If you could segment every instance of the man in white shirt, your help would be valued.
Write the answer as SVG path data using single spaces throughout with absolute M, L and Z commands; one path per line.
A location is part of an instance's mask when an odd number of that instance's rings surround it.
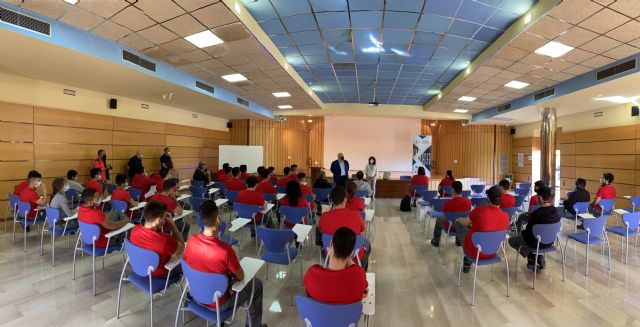
M 333 175 L 335 185 L 346 187 L 346 182 L 348 179 L 349 166 L 349 162 L 345 160 L 342 153 L 338 153 L 338 160 L 332 161 L 330 169 Z

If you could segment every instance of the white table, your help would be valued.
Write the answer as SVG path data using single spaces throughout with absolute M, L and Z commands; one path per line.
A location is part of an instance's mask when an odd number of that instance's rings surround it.
M 367 295 L 363 300 L 363 307 L 362 312 L 364 316 L 364 325 L 368 327 L 369 323 L 370 317 L 375 314 L 375 273 L 366 273 L 366 276 L 368 284 L 368 291 Z
M 219 207 L 223 205 L 228 202 L 228 199 L 216 199 L 215 202 L 216 206 Z
M 140 203 L 136 206 L 129 209 L 130 211 L 134 211 L 144 208 L 147 203 L 148 202 L 138 202 Z
M 366 197 L 365 196 L 364 201 L 365 206 L 369 206 L 371 202 L 371 198 L 370 197 Z
M 615 209 L 612 211 L 620 215 L 621 215 L 629 213 L 629 212 L 623 209 Z
M 219 191 L 221 189 L 217 188 L 212 188 L 208 190 L 208 194 L 211 195 Z
M 209 187 L 214 185 L 216 183 L 214 182 L 208 182 L 210 183 L 206 184 L 206 187 Z
M 180 215 L 172 218 L 174 222 L 187 216 L 193 213 L 193 211 L 191 210 L 183 210 L 183 213 Z
M 244 280 L 235 282 L 232 286 L 232 290 L 237 292 L 242 291 L 255 276 L 257 272 L 258 272 L 266 262 L 263 260 L 249 257 L 245 257 L 240 260 L 240 264 L 243 270 L 244 274 Z
M 192 181 L 189 179 L 184 179 L 180 180 L 180 183 L 189 183 Z
M 110 238 L 117 235 L 127 231 L 133 228 L 135 225 L 131 223 L 127 223 L 126 225 L 117 230 L 112 231 L 106 234 L 105 235 L 106 238 Z
M 74 215 L 67 217 L 63 218 L 63 221 L 68 222 L 66 221 L 74 220 L 78 218 L 78 213 L 75 213 Z
M 176 201 L 183 201 L 191 197 L 191 195 L 189 194 L 185 194 L 178 196 L 176 199 Z
M 627 195 L 624 195 L 626 196 L 622 196 L 627 199 L 631 199 L 631 196 Z
M 375 210 L 373 209 L 365 209 L 365 221 L 367 222 L 371 222 L 373 219 Z
M 105 202 L 109 202 L 111 199 L 111 195 L 108 196 L 102 200 L 103 204 Z
M 170 260 L 164 265 L 165 269 L 170 270 L 171 270 L 180 264 L 182 259 L 182 254 L 180 255 L 175 255 L 171 256 Z
M 147 198 L 149 198 L 155 194 L 156 192 L 157 194 L 156 185 L 152 185 L 149 190 L 144 196 L 145 200 Z
M 279 193 L 277 194 L 276 195 L 276 200 L 279 201 L 287 195 L 283 193 Z
M 265 214 L 272 210 L 275 205 L 276 204 L 270 203 L 268 205 L 267 203 L 267 208 L 261 211 L 262 214 Z
M 592 219 L 596 218 L 596 217 L 589 213 L 582 213 L 577 215 L 580 216 L 578 217 L 585 219 Z
M 227 230 L 230 232 L 234 232 L 238 230 L 246 225 L 250 222 L 251 222 L 251 219 L 243 218 L 237 218 L 233 220 L 232 219 L 231 224 L 232 226 Z
M 301 243 L 303 243 L 306 238 L 309 234 L 312 229 L 312 225 L 300 224 L 295 224 L 292 230 L 297 236 L 297 241 Z
M 179 187 L 178 186 L 178 191 L 182 191 L 190 189 L 189 188 L 189 186 L 187 185 L 183 185 Z

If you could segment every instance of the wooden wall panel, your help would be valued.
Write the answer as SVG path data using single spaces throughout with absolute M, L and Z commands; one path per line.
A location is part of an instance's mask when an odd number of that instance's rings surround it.
M 166 134 L 174 135 L 187 136 L 197 137 L 201 138 L 204 137 L 204 130 L 201 128 L 171 124 L 166 124 Z
M 53 161 L 48 160 L 44 161 L 35 161 L 35 167 L 34 169 L 41 173 L 44 176 L 57 176 L 61 177 L 66 176 L 67 171 L 72 169 L 77 171 L 80 177 L 80 181 L 85 179 L 81 177 L 85 177 L 89 175 L 89 171 L 92 167 L 93 161 L 89 160 L 65 160 Z
M 0 161 L 22 161 L 33 160 L 34 156 L 33 143 L 10 143 L 0 142 Z
M 598 154 L 602 155 L 607 154 L 635 154 L 636 148 L 636 140 L 619 140 L 615 141 L 611 140 L 612 141 L 597 142 L 579 143 L 575 143 L 575 154 L 591 154 L 589 155 Z
M 123 145 L 114 145 L 112 151 L 108 156 L 113 159 L 128 159 L 135 155 L 136 151 L 139 150 L 143 152 L 145 159 L 158 159 L 163 154 L 164 146 L 155 146 Z
M 134 131 L 142 133 L 150 133 L 165 134 L 165 124 L 163 123 L 147 121 L 135 119 L 126 118 L 118 117 L 114 117 L 114 124 L 113 131 Z
M 113 144 L 122 145 L 137 145 L 158 146 L 162 146 L 166 144 L 166 136 L 161 134 L 143 133 L 134 132 L 114 131 L 113 134 Z
M 626 126 L 622 126 L 607 128 L 590 130 L 580 131 L 575 133 L 575 143 L 588 142 L 595 142 L 631 139 L 635 139 L 635 125 L 628 125 Z
M 249 122 L 248 118 L 243 120 L 231 120 L 232 126 L 230 130 L 230 140 L 232 145 L 248 145 L 249 139 Z
M 113 132 L 109 130 L 64 127 L 52 126 L 36 125 L 32 127 L 34 135 L 35 143 L 53 143 L 76 144 L 111 144 L 113 137 Z
M 97 156 L 97 149 L 104 149 L 109 153 L 111 153 L 111 145 L 105 144 L 100 145 L 72 144 L 41 144 L 38 143 L 34 144 L 35 160 L 94 160 Z
M 10 103 L 0 102 L 0 121 L 9 122 L 33 123 L 33 108 L 32 106 L 17 104 Z
M 111 130 L 113 129 L 113 117 L 102 115 L 77 112 L 70 113 L 69 111 L 49 108 L 35 107 L 34 110 L 34 123 L 38 125 L 48 125 L 72 127 Z
M 34 133 L 32 124 L 17 123 L 9 122 L 0 122 L 0 142 L 33 142 L 33 135 Z
M 20 180 L 25 179 L 29 170 L 33 169 L 33 162 L 31 161 L 23 162 L 17 161 L 15 162 L 0 162 L 0 180 Z M 5 195 L 2 199 L 6 197 L 6 193 Z
M 575 155 L 575 167 L 586 167 L 609 168 L 631 169 L 635 169 L 635 155 Z
M 199 147 L 203 147 L 204 145 L 203 138 L 184 136 L 166 135 L 166 145 L 170 147 L 173 146 Z

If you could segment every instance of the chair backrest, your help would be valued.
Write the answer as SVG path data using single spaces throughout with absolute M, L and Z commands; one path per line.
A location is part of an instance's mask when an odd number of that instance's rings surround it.
M 204 181 L 195 180 L 191 180 L 191 186 L 200 187 L 204 187 Z
M 9 192 L 8 197 L 10 206 L 12 210 L 16 208 L 17 204 L 17 203 L 19 200 L 19 196 Z
M 218 226 L 218 231 L 219 237 L 223 235 L 224 235 L 227 226 L 225 222 L 223 221 L 221 221 L 219 227 Z M 203 229 L 202 227 L 201 229 Z
M 31 210 L 31 206 L 30 203 L 17 200 L 17 205 L 18 211 L 17 216 L 22 218 L 26 218 L 26 217 Z
M 575 204 L 574 202 L 573 208 L 576 213 L 576 214 L 587 213 L 590 203 L 588 202 L 576 202 Z
M 357 235 L 356 237 L 356 241 L 354 245 L 353 256 L 357 256 L 359 251 L 364 245 L 365 238 L 361 235 Z M 322 234 L 322 245 L 323 249 L 328 250 L 330 247 L 333 236 L 333 234 Z
M 368 191 L 366 190 L 356 190 L 355 193 L 356 196 L 359 197 L 367 197 L 368 195 Z
M 464 218 L 469 217 L 470 213 L 469 211 L 464 211 L 466 212 L 444 212 L 444 215 L 447 220 L 453 224 L 458 218 Z
M 602 209 L 602 214 L 607 213 L 614 209 L 613 208 L 615 203 L 615 199 L 601 199 L 599 203 L 599 204 Z
M 602 215 L 595 218 L 585 219 L 583 219 L 583 226 L 585 231 L 589 230 L 591 235 L 596 236 L 598 236 L 602 234 L 606 221 L 606 219 L 604 215 Z
M 112 184 L 106 183 L 105 186 L 107 190 L 110 193 L 108 194 L 113 194 L 113 193 L 117 187 L 115 184 Z
M 424 185 L 419 184 L 415 185 L 411 185 L 410 188 L 414 190 L 416 193 L 420 191 L 424 191 L 428 190 L 428 185 Z
M 486 197 L 473 197 L 470 199 L 474 207 L 488 205 L 488 198 Z
M 412 178 L 412 176 L 408 175 L 402 175 L 398 178 L 401 180 L 411 180 Z
M 125 249 L 132 269 L 135 274 L 144 277 L 148 277 L 149 273 L 155 271 L 159 264 L 159 256 L 156 252 L 148 250 L 133 244 L 128 238 L 125 238 Z
M 629 230 L 637 230 L 640 224 L 640 211 L 638 212 L 624 214 L 622 215 L 622 219 L 623 223 L 627 226 Z
M 238 191 L 228 190 L 227 189 L 224 193 L 227 199 L 231 202 L 235 204 L 237 201 Z
M 450 185 L 444 185 L 441 187 L 444 194 L 447 195 L 452 195 L 453 193 L 452 186 Z
M 65 190 L 65 195 L 67 199 L 67 200 L 72 201 L 76 199 L 80 200 L 79 199 L 80 195 L 75 189 L 70 189 L 66 191 Z
M 281 253 L 286 251 L 286 246 L 295 240 L 296 235 L 293 231 L 284 229 L 277 229 L 267 228 L 263 226 L 258 226 L 256 233 L 259 239 L 264 245 L 267 252 L 274 253 Z
M 176 185 L 178 185 L 180 183 L 180 179 L 178 178 L 171 178 L 170 180 Z
M 276 193 L 262 193 L 263 197 L 265 201 L 270 202 L 274 201 L 276 198 Z
M 227 276 L 224 274 L 220 274 L 201 272 L 191 268 L 185 260 L 181 260 L 181 264 L 183 273 L 189 287 L 189 293 L 196 301 L 202 304 L 209 305 L 215 303 L 216 297 L 221 298 L 226 293 L 229 282 Z
M 640 196 L 631 196 L 629 200 L 634 208 L 640 209 Z
M 215 182 L 215 187 L 220 189 L 220 191 L 225 192 L 226 190 L 226 183 L 219 182 Z
M 235 202 L 234 201 L 233 206 L 233 207 L 237 214 L 240 218 L 252 219 L 256 213 L 260 212 L 260 207 L 256 205 L 243 204 Z
M 131 196 L 134 200 L 139 201 L 141 196 L 142 196 L 142 191 L 139 189 L 131 187 L 128 191 Z
M 331 194 L 331 189 L 325 188 L 313 188 L 312 190 L 315 196 L 318 201 L 324 201 L 328 199 L 330 192 Z
M 299 294 L 296 298 L 296 305 L 301 317 L 304 322 L 305 326 L 310 327 L 335 326 L 346 327 L 357 326 L 362 314 L 362 309 L 363 305 L 361 301 L 350 304 L 341 305 L 325 304 Z
M 501 208 L 502 211 L 507 213 L 508 214 L 508 218 L 511 219 L 516 213 L 517 212 L 517 208 L 515 207 L 511 207 L 513 208 Z
M 278 193 L 286 193 L 286 186 L 276 186 L 276 189 Z
M 471 190 L 462 190 L 462 191 L 461 195 L 466 198 L 469 198 L 470 197 L 472 193 Z
M 56 224 L 60 217 L 60 210 L 56 208 L 54 208 L 47 206 L 45 209 L 47 224 L 52 227 Z
M 517 208 L 521 207 L 524 201 L 525 197 L 524 195 L 516 195 L 515 198 L 515 207 Z
M 82 222 L 83 221 L 78 220 L 81 237 L 83 241 L 86 245 L 92 245 L 94 241 L 93 241 L 95 237 L 96 241 L 100 236 L 100 226 L 95 224 L 91 224 Z
M 516 190 L 515 188 L 515 193 L 519 196 L 526 196 L 528 194 L 529 190 L 530 189 L 525 189 L 517 188 Z
M 120 211 L 120 212 L 124 213 L 128 208 L 128 206 L 126 202 L 119 200 L 113 200 L 112 198 L 111 202 L 112 210 Z
M 314 201 L 314 195 L 305 194 L 304 197 L 306 201 L 310 204 Z
M 295 224 L 302 223 L 302 219 L 309 214 L 309 209 L 305 207 L 280 206 L 279 209 L 281 213 L 284 217 L 285 221 L 295 225 Z
M 277 179 L 271 179 L 271 181 L 270 181 L 273 186 L 276 186 L 277 184 Z
M 485 187 L 485 185 L 483 184 L 472 184 L 474 185 L 470 185 L 470 187 L 474 194 L 480 194 L 484 191 Z
M 451 199 L 443 198 L 435 198 L 428 201 L 433 208 L 433 210 L 441 212 L 443 211 L 443 207 L 445 202 Z
M 492 255 L 497 253 L 502 243 L 505 239 L 507 233 L 506 229 L 501 231 L 487 232 L 474 232 L 471 236 L 472 244 L 484 254 Z
M 204 198 L 200 198 L 194 197 L 193 196 L 189 198 L 189 202 L 193 211 L 197 213 L 199 213 L 199 211 L 200 207 L 205 200 L 208 200 Z
M 528 190 L 530 189 L 532 184 L 530 183 L 517 183 L 516 185 L 516 189 L 524 189 Z
M 201 198 L 205 198 L 207 196 L 207 192 L 208 192 L 207 188 L 203 187 L 194 186 L 190 186 L 190 191 L 193 197 Z
M 436 190 L 416 190 L 416 191 L 420 196 L 423 200 L 428 200 L 435 199 L 438 195 L 438 191 Z
M 532 229 L 533 234 L 535 238 L 540 238 L 540 243 L 545 244 L 550 244 L 554 242 L 557 236 L 560 232 L 562 224 L 561 222 L 550 224 L 535 224 Z

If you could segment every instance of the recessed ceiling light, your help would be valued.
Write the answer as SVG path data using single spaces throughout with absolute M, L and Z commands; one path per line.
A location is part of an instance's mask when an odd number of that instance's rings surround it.
M 510 82 L 509 82 L 503 86 L 516 89 L 521 89 L 531 84 L 523 82 L 522 82 L 514 80 Z
M 310 123 L 314 121 L 313 120 L 310 119 L 306 122 Z
M 291 95 L 287 92 L 276 92 L 272 93 L 274 96 L 279 98 L 282 97 L 290 97 Z
M 474 101 L 478 98 L 474 97 L 466 96 L 462 96 L 458 99 L 459 101 L 470 102 Z
M 542 55 L 548 56 L 553 58 L 557 58 L 562 56 L 575 48 L 555 41 L 551 41 L 543 46 L 535 50 L 535 53 Z
M 440 89 L 428 89 L 426 93 L 431 95 L 435 95 L 440 93 Z
M 278 108 L 281 109 L 292 109 L 292 106 L 290 105 L 279 105 Z
M 233 83 L 247 80 L 247 78 L 241 74 L 237 73 L 235 74 L 231 74 L 222 76 L 222 78 L 229 82 L 231 82 Z
M 79 1 L 80 0 L 64 0 L 64 2 L 66 2 L 72 5 L 76 5 Z
M 456 113 L 466 113 L 469 111 L 466 109 L 454 109 L 453 112 Z
M 222 40 L 210 31 L 206 29 L 206 31 L 201 32 L 185 37 L 185 39 L 195 45 L 199 48 L 204 48 L 223 43 L 223 40 Z
M 430 126 L 436 126 L 436 123 L 430 123 Z

